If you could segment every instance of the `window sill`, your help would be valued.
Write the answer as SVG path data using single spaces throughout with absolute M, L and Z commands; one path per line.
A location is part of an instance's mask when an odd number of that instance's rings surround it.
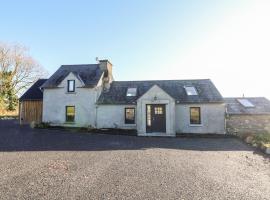
M 76 92 L 67 92 L 64 94 L 76 94 Z
M 202 127 L 204 125 L 202 124 L 189 124 L 189 126 L 194 127 Z
M 136 126 L 136 124 L 126 124 L 126 123 L 123 125 L 128 126 Z
M 66 122 L 63 124 L 77 124 L 74 122 Z

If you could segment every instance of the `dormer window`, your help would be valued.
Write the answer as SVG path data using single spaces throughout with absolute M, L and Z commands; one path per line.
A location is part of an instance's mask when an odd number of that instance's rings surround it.
M 137 94 L 137 88 L 128 88 L 126 95 L 126 96 L 130 97 L 138 95 Z
M 247 99 L 237 99 L 239 103 L 243 106 L 248 108 L 255 107 L 254 104 L 253 104 Z
M 194 95 L 198 95 L 196 88 L 192 86 L 186 86 L 185 89 L 187 95 L 189 96 Z
M 67 91 L 70 92 L 75 92 L 75 80 L 69 80 L 67 81 L 68 85 L 67 83 L 68 86 Z

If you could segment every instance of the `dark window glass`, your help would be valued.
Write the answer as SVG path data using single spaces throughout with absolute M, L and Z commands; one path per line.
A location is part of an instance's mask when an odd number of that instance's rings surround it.
M 68 80 L 68 92 L 75 92 L 75 80 Z
M 135 108 L 125 108 L 125 124 L 135 124 Z
M 200 107 L 191 107 L 190 110 L 190 124 L 201 124 L 201 116 Z
M 66 106 L 66 122 L 74 122 L 75 120 L 75 106 Z

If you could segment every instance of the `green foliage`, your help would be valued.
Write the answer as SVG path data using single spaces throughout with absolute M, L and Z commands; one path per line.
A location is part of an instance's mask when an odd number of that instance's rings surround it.
M 253 141 L 255 142 L 253 143 L 260 144 L 264 143 L 265 144 L 270 143 L 270 133 L 260 133 L 262 134 L 258 134 L 254 135 Z
M 49 122 L 45 122 L 37 123 L 34 122 L 34 128 L 45 129 L 46 129 L 50 127 L 50 123 Z
M 0 76 L 1 87 L 0 92 L 0 106 L 4 108 L 9 111 L 15 111 L 18 103 L 18 99 L 15 93 L 15 89 L 12 84 L 12 72 L 8 71 L 10 72 L 2 72 Z

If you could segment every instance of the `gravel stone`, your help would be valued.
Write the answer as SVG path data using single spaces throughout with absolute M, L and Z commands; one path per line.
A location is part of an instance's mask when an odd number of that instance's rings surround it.
M 16 120 L 0 120 L 0 199 L 128 199 L 238 199 L 270 199 L 270 157 L 263 154 L 253 148 L 234 138 L 165 138 L 110 135 L 80 133 L 56 130 L 32 129 L 27 126 L 19 126 Z

